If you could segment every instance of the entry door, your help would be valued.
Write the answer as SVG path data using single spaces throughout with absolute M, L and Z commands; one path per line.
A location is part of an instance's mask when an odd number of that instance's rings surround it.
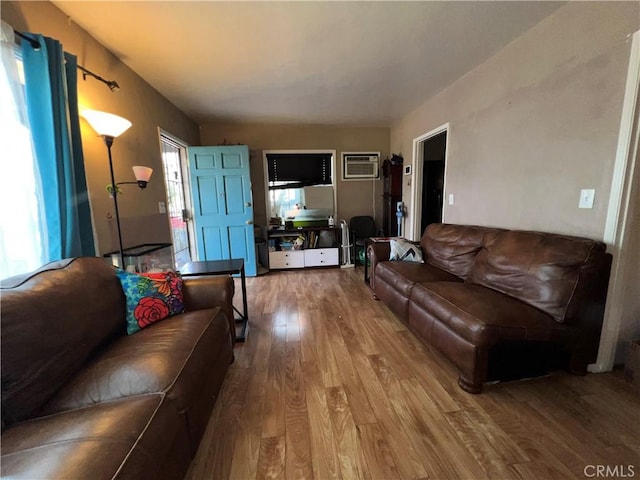
M 189 190 L 186 177 L 187 168 L 186 147 L 162 133 L 160 137 L 164 170 L 164 177 L 167 195 L 169 219 L 173 243 L 175 266 L 178 269 L 191 260 L 191 253 L 193 249 L 193 237 L 192 226 L 189 222 L 190 217 L 186 202 L 186 193 L 184 189 Z
M 257 271 L 253 222 L 253 204 L 250 177 L 248 146 L 225 146 L 223 147 L 188 147 L 194 208 L 194 227 L 196 234 L 196 246 L 199 260 L 221 260 L 235 258 L 243 258 L 245 262 L 245 271 L 247 276 L 257 276 Z

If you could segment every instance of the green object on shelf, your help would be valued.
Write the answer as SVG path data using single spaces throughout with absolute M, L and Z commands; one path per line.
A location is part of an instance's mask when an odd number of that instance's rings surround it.
M 300 219 L 302 220 L 293 220 L 293 226 L 296 227 L 324 227 L 328 226 L 328 222 L 326 219 L 314 220 L 304 220 Z

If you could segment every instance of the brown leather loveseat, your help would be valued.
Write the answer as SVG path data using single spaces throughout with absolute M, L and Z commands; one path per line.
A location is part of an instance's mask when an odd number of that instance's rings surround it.
M 458 385 L 469 393 L 481 393 L 485 381 L 520 378 L 563 368 L 575 374 L 585 374 L 588 364 L 594 361 L 597 354 L 611 261 L 603 243 L 582 238 L 546 233 L 449 224 L 431 224 L 425 231 L 419 243 L 425 263 L 389 261 L 390 243 L 373 243 L 368 248 L 371 270 L 370 282 L 376 297 L 382 300 L 425 344 L 432 345 L 449 359 L 459 371 Z
M 132 335 L 126 335 L 125 295 L 113 268 L 98 258 L 79 258 L 52 263 L 20 279 L 16 277 L 3 281 L 1 293 L 2 442 L 1 477 L 32 479 L 182 479 L 196 451 L 223 380 L 233 358 L 232 313 L 233 281 L 227 277 L 194 277 L 185 279 L 183 290 L 186 312 L 160 321 Z

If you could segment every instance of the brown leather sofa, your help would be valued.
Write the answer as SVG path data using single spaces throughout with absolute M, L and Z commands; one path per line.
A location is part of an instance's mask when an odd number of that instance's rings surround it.
M 481 393 L 484 382 L 536 376 L 562 367 L 575 374 L 585 374 L 589 363 L 596 360 L 611 262 L 611 256 L 603 243 L 587 239 L 547 233 L 509 230 L 476 226 L 432 224 L 425 231 L 419 243 L 425 263 L 389 261 L 390 243 L 371 243 L 367 251 L 371 264 L 370 284 L 374 292 L 425 344 L 433 346 L 452 362 L 459 371 L 458 385 L 469 393 Z
M 15 277 L 2 282 L 1 299 L 2 436 L 1 477 L 32 479 L 182 479 L 196 451 L 225 375 L 233 358 L 232 313 L 233 281 L 227 277 L 185 277 L 183 290 L 186 312 L 160 321 L 130 336 L 126 335 L 125 297 L 114 269 L 98 258 L 79 258 L 52 263 L 22 278 Z

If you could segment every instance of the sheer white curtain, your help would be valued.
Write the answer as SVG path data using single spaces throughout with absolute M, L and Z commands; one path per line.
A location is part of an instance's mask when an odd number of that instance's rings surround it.
M 45 263 L 43 251 L 47 241 L 45 225 L 41 220 L 40 178 L 34 156 L 25 100 L 24 88 L 19 71 L 19 61 L 12 28 L 3 21 L 1 27 L 1 52 L 2 68 L 0 72 L 0 148 L 0 279 L 33 270 Z

